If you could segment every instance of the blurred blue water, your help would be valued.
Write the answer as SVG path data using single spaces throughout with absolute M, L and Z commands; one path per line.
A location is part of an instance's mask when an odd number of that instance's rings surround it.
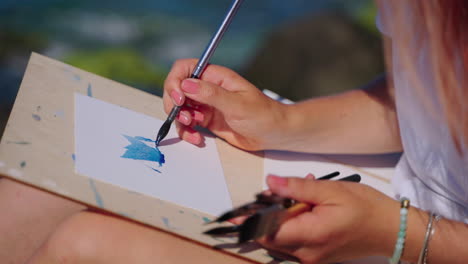
M 86 0 L 3 0 L 0 4 L 0 23 L 11 29 L 26 33 L 41 33 L 50 41 L 48 55 L 60 59 L 67 51 L 78 48 L 84 49 L 106 47 L 110 45 L 125 45 L 137 47 L 158 63 L 168 66 L 175 58 L 198 56 L 211 35 L 217 27 L 232 0 L 141 0 L 137 1 L 119 0 L 104 0 L 100 1 Z M 219 54 L 215 59 L 219 59 L 219 63 L 239 69 L 267 34 L 280 25 L 303 16 L 330 9 L 353 13 L 370 0 L 286 0 L 245 0 L 243 5 L 220 48 Z M 145 44 L 140 40 L 144 38 Z
M 77 50 L 87 50 L 106 49 L 118 47 L 135 50 L 153 64 L 168 69 L 175 59 L 187 57 L 198 57 L 223 17 L 232 0 L 140 0 L 136 1 L 122 0 L 0 0 L 0 27 L 19 34 L 39 36 L 45 39 L 47 46 L 39 52 L 60 60 Z M 287 22 L 309 15 L 328 10 L 339 10 L 352 14 L 363 5 L 368 4 L 369 0 L 246 0 L 213 58 L 213 63 L 221 64 L 239 70 L 249 61 L 269 32 Z M 23 73 L 21 67 L 11 65 L 25 65 L 31 49 L 21 54 L 16 54 L 13 61 L 0 62 L 0 70 L 1 86 L 0 101 L 11 101 Z

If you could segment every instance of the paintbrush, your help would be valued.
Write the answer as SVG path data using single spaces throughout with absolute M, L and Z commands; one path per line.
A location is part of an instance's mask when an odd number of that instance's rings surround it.
M 211 57 L 214 53 L 225 32 L 226 32 L 234 17 L 243 1 L 244 0 L 234 0 L 230 8 L 220 26 L 212 38 L 199 60 L 195 68 L 190 77 L 191 78 L 200 79 L 203 72 L 207 66 Z M 175 119 L 181 110 L 181 106 L 174 106 L 171 111 L 168 117 L 159 130 L 154 144 L 158 147 L 160 143 L 167 135 L 170 129 L 172 123 Z
M 248 203 L 236 208 L 229 211 L 223 214 L 217 218 L 210 222 L 206 223 L 207 224 L 215 223 L 220 223 L 228 220 L 233 218 L 245 215 L 250 215 L 261 209 L 265 208 L 275 203 L 280 203 L 284 200 L 290 200 L 286 199 L 276 196 L 268 196 L 260 194 L 256 194 L 256 201 Z M 316 179 L 319 180 L 328 180 L 333 178 L 341 174 L 337 171 L 329 174 Z M 274 198 L 281 198 L 275 201 Z
M 289 219 L 294 217 L 298 215 L 311 210 L 312 207 L 313 206 L 305 203 L 297 203 L 291 207 L 286 210 L 278 210 L 278 208 L 273 208 L 269 211 L 263 212 L 260 214 L 256 214 L 246 220 L 241 226 L 239 233 L 239 238 L 238 243 L 243 243 L 250 240 L 254 240 L 275 233 L 278 229 L 280 225 Z M 359 174 L 355 174 L 338 180 L 341 181 L 360 182 L 361 178 Z
M 278 229 L 280 225 L 289 219 L 303 213 L 311 210 L 313 206 L 305 203 L 297 203 L 286 209 L 283 204 L 277 203 L 259 211 L 248 218 L 240 225 L 234 226 L 220 227 L 209 230 L 203 233 L 210 235 L 218 236 L 238 233 L 238 243 L 242 243 L 260 238 L 275 233 Z M 339 181 L 360 182 L 362 176 L 355 174 L 339 179 Z

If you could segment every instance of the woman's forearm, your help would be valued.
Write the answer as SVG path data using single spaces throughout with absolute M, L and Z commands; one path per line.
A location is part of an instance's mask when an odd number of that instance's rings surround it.
M 385 77 L 381 77 L 364 89 L 352 91 L 337 95 L 313 99 L 285 107 L 287 119 L 283 127 L 284 137 L 275 148 L 283 150 L 322 153 L 363 154 L 397 152 L 402 149 L 396 115 L 391 92 L 387 86 Z

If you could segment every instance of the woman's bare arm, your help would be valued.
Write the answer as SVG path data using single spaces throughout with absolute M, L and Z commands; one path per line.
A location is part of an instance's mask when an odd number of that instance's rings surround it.
M 394 103 L 392 86 L 387 84 L 386 76 L 382 76 L 372 82 L 366 88 L 331 96 L 308 100 L 291 106 L 287 106 L 285 124 L 279 124 L 279 129 L 283 129 L 285 137 L 272 148 L 293 151 L 323 153 L 345 153 L 362 154 L 396 152 L 402 149 Z

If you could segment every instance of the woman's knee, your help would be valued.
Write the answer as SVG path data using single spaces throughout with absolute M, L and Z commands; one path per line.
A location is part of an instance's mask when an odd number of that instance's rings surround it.
M 90 263 L 99 262 L 100 252 L 99 245 L 106 242 L 105 237 L 101 235 L 105 230 L 104 220 L 100 215 L 84 211 L 76 214 L 61 223 L 57 228 L 34 256 L 31 263 Z
M 213 250 L 173 236 L 169 234 L 128 221 L 111 216 L 86 211 L 74 215 L 61 225 L 36 255 L 33 263 L 188 263 L 206 263 L 212 260 L 216 263 L 245 263 L 239 259 L 222 254 Z

